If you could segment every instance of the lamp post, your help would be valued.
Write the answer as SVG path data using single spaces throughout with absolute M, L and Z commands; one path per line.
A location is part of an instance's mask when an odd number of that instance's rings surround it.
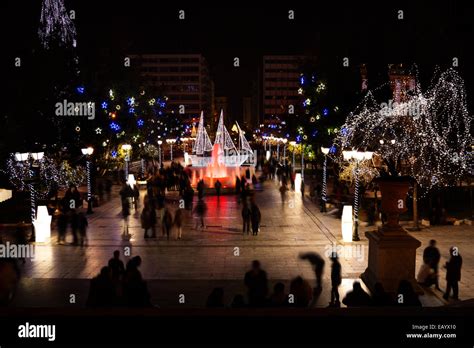
M 176 139 L 167 139 L 166 141 L 170 146 L 170 160 L 173 161 L 173 145 L 176 141 Z
M 91 214 L 93 213 L 92 206 L 92 195 L 91 174 L 91 157 L 94 151 L 95 150 L 91 147 L 86 147 L 88 148 L 82 148 L 81 150 L 83 155 L 86 156 L 86 160 L 87 182 L 87 199 L 88 205 L 87 214 Z
M 159 146 L 159 165 L 161 169 L 162 159 L 161 146 L 163 142 L 161 141 L 163 140 L 158 140 L 157 142 Z
M 284 145 L 283 150 L 283 155 L 284 163 L 286 166 L 286 144 L 288 140 L 285 138 L 283 138 L 282 141 Z
M 16 152 L 15 157 L 16 161 L 21 162 L 25 162 L 25 163 L 30 161 L 27 182 L 28 180 L 28 188 L 30 192 L 30 213 L 32 225 L 32 235 L 31 240 L 34 241 L 35 239 L 35 233 L 34 224 L 36 217 L 36 195 L 34 185 L 33 165 L 34 161 L 41 161 L 44 155 L 44 152 L 30 153 L 22 153 Z
M 280 154 L 279 156 L 280 150 L 280 139 L 278 138 L 276 139 L 277 143 L 277 159 L 278 163 L 280 159 Z
M 130 155 L 130 151 L 132 147 L 130 144 L 123 144 L 122 146 L 122 150 L 125 151 L 125 181 L 128 180 L 129 166 Z
M 320 211 L 322 212 L 326 212 L 327 190 L 327 156 L 329 152 L 329 148 L 327 148 L 321 147 L 321 151 L 324 155 L 323 172 L 323 182 L 321 196 L 321 207 Z
M 359 162 L 362 162 L 364 160 L 369 160 L 372 158 L 373 152 L 367 151 L 363 152 L 361 151 L 354 150 L 350 151 L 343 151 L 343 156 L 344 160 L 354 160 L 356 165 L 355 172 L 355 179 L 354 200 L 353 215 L 354 221 L 353 230 L 353 234 L 352 241 L 361 241 L 358 233 L 358 223 L 359 201 L 359 188 L 360 184 L 359 171 Z
M 301 173 L 302 181 L 304 184 L 304 146 L 301 142 L 300 147 L 301 145 Z

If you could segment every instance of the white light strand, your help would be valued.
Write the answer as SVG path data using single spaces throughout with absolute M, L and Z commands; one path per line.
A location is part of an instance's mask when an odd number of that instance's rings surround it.
M 409 175 L 415 178 L 419 185 L 428 189 L 433 187 L 452 184 L 471 170 L 472 160 L 471 146 L 473 142 L 470 132 L 472 117 L 468 112 L 463 80 L 453 68 L 441 73 L 436 73 L 436 77 L 424 94 L 417 81 L 415 88 L 405 101 L 392 107 L 376 103 L 373 93 L 369 92 L 358 107 L 348 116 L 335 141 L 335 145 L 341 150 L 349 148 L 365 149 L 378 152 L 384 160 L 396 164 L 399 174 Z M 335 160 L 341 163 L 342 159 L 338 156 Z

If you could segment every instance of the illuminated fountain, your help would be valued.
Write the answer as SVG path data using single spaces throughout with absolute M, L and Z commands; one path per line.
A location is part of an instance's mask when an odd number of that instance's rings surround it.
M 204 126 L 204 117 L 202 112 L 201 114 L 196 139 L 193 148 L 193 155 L 190 156 L 191 184 L 195 187 L 199 180 L 203 179 L 207 187 L 214 187 L 214 183 L 219 180 L 224 188 L 229 187 L 234 187 L 236 176 L 240 177 L 248 167 L 253 175 L 255 166 L 252 162 L 253 158 L 253 152 L 240 127 L 237 125 L 239 136 L 239 143 L 238 148 L 236 148 L 224 124 L 222 110 L 221 113 L 215 139 L 213 146 Z

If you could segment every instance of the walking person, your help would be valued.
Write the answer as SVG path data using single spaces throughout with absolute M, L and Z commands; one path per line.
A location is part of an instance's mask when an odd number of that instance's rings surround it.
M 252 229 L 253 235 L 257 236 L 260 228 L 261 217 L 261 213 L 259 208 L 254 201 L 253 203 L 252 201 L 251 210 L 251 219 Z
M 198 193 L 198 199 L 201 199 L 202 201 L 204 194 L 204 184 L 205 186 L 203 179 L 201 179 L 198 183 L 197 187 Z
M 339 295 L 338 288 L 340 285 L 342 281 L 341 272 L 341 265 L 338 259 L 337 254 L 336 252 L 333 252 L 330 259 L 331 259 L 332 263 L 331 270 L 331 298 L 330 307 L 340 307 Z
M 78 229 L 78 215 L 75 209 L 71 209 L 70 214 L 70 221 L 72 234 L 73 238 L 73 242 L 72 243 L 73 245 L 77 245 L 78 243 L 78 233 L 77 235 Z
M 246 232 L 248 236 L 251 227 L 251 211 L 250 207 L 248 203 L 245 203 L 243 206 L 242 211 L 243 227 L 243 231 L 244 235 Z
M 162 233 L 164 237 L 166 235 L 169 241 L 171 229 L 173 224 L 173 219 L 172 215 L 167 207 L 164 208 L 164 209 L 162 221 Z
M 64 213 L 63 209 L 59 213 L 57 220 L 58 238 L 58 244 L 62 244 L 65 242 L 67 230 L 68 222 L 68 215 Z
M 286 184 L 282 183 L 282 185 L 281 185 L 279 190 L 281 195 L 281 200 L 283 204 L 285 201 L 286 195 L 287 189 L 288 191 Z
M 141 223 L 142 227 L 144 230 L 144 238 L 156 238 L 156 212 L 152 205 L 148 200 L 144 200 L 144 207 L 142 211 L 141 217 Z M 147 235 L 149 230 L 151 230 L 152 234 L 151 236 Z
M 206 213 L 207 209 L 207 207 L 203 199 L 199 199 L 197 204 L 194 210 L 194 214 L 196 215 L 197 219 L 196 225 L 196 229 L 198 229 L 198 226 L 200 222 L 201 224 L 201 228 L 204 229 L 205 229 L 204 217 Z
M 264 305 L 265 303 L 268 290 L 268 281 L 267 274 L 261 267 L 259 260 L 253 260 L 251 268 L 245 275 L 244 279 L 244 283 L 248 290 L 248 300 L 249 306 L 254 307 L 259 307 Z
M 123 236 L 129 236 L 129 223 L 130 207 L 129 200 L 127 197 L 123 197 L 121 200 L 122 208 L 123 228 Z
M 214 185 L 216 192 L 217 197 L 219 198 L 220 196 L 221 189 L 222 185 L 220 181 L 219 182 L 218 178 Z
M 446 279 L 447 283 L 446 287 L 446 291 L 443 297 L 447 301 L 452 290 L 453 292 L 453 299 L 458 300 L 459 296 L 458 297 L 459 292 L 458 283 L 461 279 L 462 258 L 457 247 L 450 247 L 450 259 L 446 263 L 444 267 L 446 268 Z
M 174 221 L 173 223 L 177 230 L 177 239 L 180 240 L 181 240 L 182 236 L 182 227 L 184 218 L 183 213 L 184 215 L 184 210 L 181 208 L 177 208 L 179 209 L 175 212 Z
M 437 290 L 440 290 L 439 285 L 439 264 L 441 256 L 439 250 L 436 246 L 436 240 L 430 240 L 429 246 L 425 248 L 423 254 L 423 258 L 424 264 L 428 265 L 433 272 L 433 282 Z
M 86 215 L 82 212 L 80 212 L 77 217 L 77 229 L 79 233 L 79 244 L 83 247 L 87 239 L 87 235 L 88 221 Z

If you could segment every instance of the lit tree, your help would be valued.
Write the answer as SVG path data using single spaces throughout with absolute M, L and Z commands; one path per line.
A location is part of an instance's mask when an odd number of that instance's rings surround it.
M 331 103 L 328 91 L 328 82 L 318 71 L 314 63 L 308 62 L 302 66 L 302 72 L 299 78 L 299 84 L 298 93 L 301 97 L 303 110 L 303 114 L 288 120 L 289 126 L 298 143 L 302 142 L 315 145 L 326 145 L 331 142 L 338 130 L 338 126 L 342 123 L 338 118 L 340 114 L 339 107 Z
M 374 151 L 381 157 L 383 164 L 380 169 L 380 175 L 397 176 L 404 175 L 411 176 L 426 193 L 432 188 L 454 184 L 469 172 L 472 159 L 471 147 L 472 143 L 471 126 L 472 115 L 468 113 L 463 80 L 453 68 L 441 73 L 437 71 L 430 87 L 423 93 L 416 77 L 417 83 L 404 101 L 397 104 L 377 103 L 373 94 L 369 92 L 354 112 L 350 113 L 335 141 L 336 147 L 341 150 L 351 148 Z M 343 161 L 340 156 L 334 160 Z M 415 196 L 417 191 L 415 184 Z

